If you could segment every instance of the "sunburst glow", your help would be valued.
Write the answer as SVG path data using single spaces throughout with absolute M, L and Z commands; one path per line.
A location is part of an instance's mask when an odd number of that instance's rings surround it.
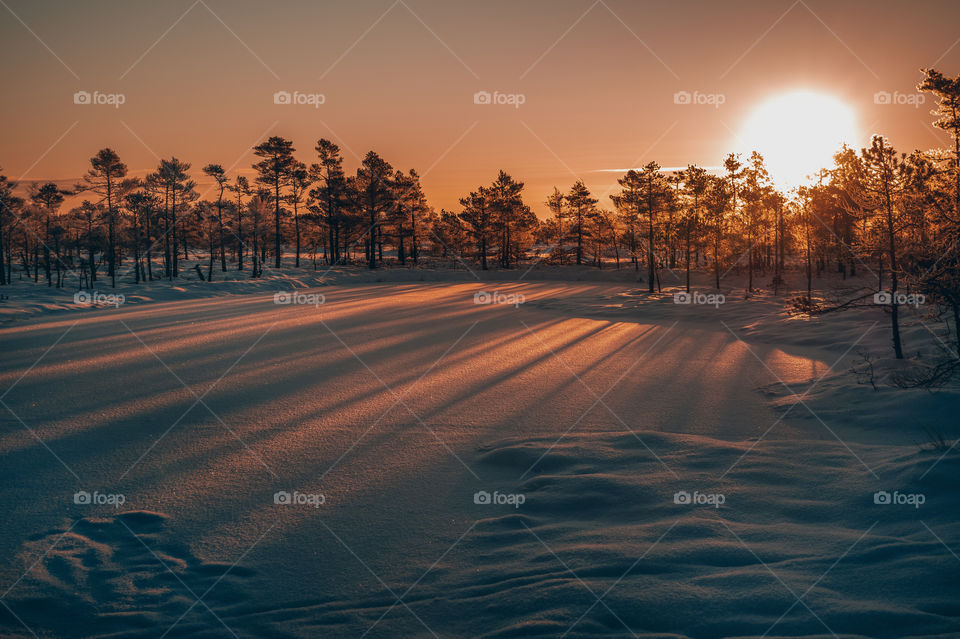
M 810 91 L 796 91 L 771 98 L 754 109 L 746 120 L 738 140 L 742 152 L 748 153 L 756 149 L 763 155 L 772 178 L 780 187 L 791 187 L 808 182 L 808 178 L 819 170 L 832 165 L 832 156 L 845 143 L 854 147 L 859 141 L 858 127 L 853 108 L 835 97 Z

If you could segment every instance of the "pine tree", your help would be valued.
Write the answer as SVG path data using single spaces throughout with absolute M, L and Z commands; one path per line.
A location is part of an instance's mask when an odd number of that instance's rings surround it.
M 328 265 L 338 264 L 341 260 L 340 251 L 341 211 L 347 204 L 346 180 L 342 166 L 342 158 L 339 147 L 329 140 L 320 139 L 315 148 L 318 155 L 319 162 L 311 165 L 310 174 L 312 181 L 318 185 L 309 192 L 318 215 L 326 220 L 329 242 Z
M 304 200 L 312 180 L 305 164 L 295 160 L 289 172 L 288 179 L 289 193 L 286 200 L 292 205 L 293 212 L 295 239 L 295 266 L 300 267 L 301 241 L 301 235 L 299 211 L 299 206 Z
M 294 167 L 295 160 L 293 154 L 295 150 L 291 141 L 279 136 L 272 136 L 265 142 L 253 148 L 254 154 L 264 159 L 252 166 L 258 172 L 257 183 L 272 189 L 272 196 L 274 207 L 274 238 L 275 268 L 281 268 L 281 248 L 282 242 L 281 221 L 281 188 L 285 183 Z
M 31 190 L 30 199 L 42 214 L 44 264 L 45 274 L 48 287 L 53 285 L 51 257 L 51 229 L 58 225 L 57 214 L 67 192 L 62 190 L 54 183 L 47 183 L 40 185 L 35 185 Z M 58 249 L 56 256 L 59 282 L 60 257 Z
M 367 230 L 367 247 L 366 256 L 369 269 L 375 269 L 377 265 L 378 255 L 377 249 L 380 238 L 381 217 L 392 205 L 391 181 L 393 172 L 392 167 L 375 152 L 369 151 L 357 171 L 354 184 L 356 189 L 356 198 L 359 206 L 365 215 L 369 223 Z
M 487 254 L 488 250 L 488 239 L 492 229 L 491 212 L 489 203 L 490 197 L 489 189 L 481 186 L 475 191 L 470 192 L 468 196 L 460 199 L 460 203 L 464 210 L 458 216 L 466 225 L 468 234 L 473 237 L 482 270 L 488 270 Z
M 81 190 L 89 190 L 97 194 L 106 202 L 106 214 L 108 230 L 107 256 L 108 262 L 108 273 L 111 278 L 111 286 L 115 288 L 116 284 L 116 252 L 117 212 L 116 208 L 118 195 L 117 191 L 121 180 L 127 175 L 127 166 L 120 161 L 118 154 L 109 148 L 104 148 L 90 159 L 91 168 L 85 176 L 85 186 L 81 186 Z
M 214 179 L 218 188 L 218 195 L 216 204 L 221 267 L 221 272 L 226 272 L 225 238 L 223 216 L 223 196 L 226 189 L 228 180 L 225 172 L 222 166 L 218 164 L 208 164 L 203 168 L 203 172 L 208 176 Z
M 576 236 L 576 264 L 581 265 L 582 261 L 584 240 L 589 236 L 587 227 L 591 219 L 595 216 L 597 200 L 591 196 L 590 191 L 581 180 L 577 180 L 573 185 L 565 198 L 574 227 L 573 232 Z
M 954 213 L 955 219 L 960 220 L 960 75 L 954 78 L 950 78 L 933 69 L 923 69 L 924 79 L 919 85 L 918 90 L 933 93 L 937 98 L 937 110 L 933 112 L 939 118 L 934 122 L 935 126 L 950 133 L 954 143 L 952 170 L 954 181 Z

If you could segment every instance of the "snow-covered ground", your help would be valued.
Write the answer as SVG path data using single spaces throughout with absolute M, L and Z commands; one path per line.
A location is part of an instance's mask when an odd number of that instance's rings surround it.
M 630 272 L 581 269 L 484 274 L 470 272 L 342 269 L 236 281 L 99 288 L 101 294 L 123 293 L 123 305 L 91 308 L 73 294 L 20 282 L 4 291 L 0 380 L 0 636 L 40 637 L 469 637 L 956 637 L 960 632 L 959 451 L 934 447 L 931 433 L 957 438 L 958 391 L 874 389 L 849 371 L 863 351 L 882 374 L 890 367 L 888 317 L 876 305 L 812 319 L 785 313 L 784 298 L 729 289 L 723 304 L 673 304 L 673 285 L 650 297 Z M 932 356 L 944 331 L 918 310 L 903 333 L 908 355 Z

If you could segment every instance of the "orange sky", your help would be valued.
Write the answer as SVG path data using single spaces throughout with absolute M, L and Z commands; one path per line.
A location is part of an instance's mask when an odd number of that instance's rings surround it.
M 920 67 L 933 65 L 952 76 L 960 72 L 960 4 L 955 1 L 904 2 L 791 0 L 644 2 L 620 0 L 566 0 L 470 3 L 435 0 L 387 0 L 350 2 L 213 0 L 51 2 L 40 0 L 4 0 L 0 33 L 7 89 L 0 106 L 3 122 L 0 164 L 6 174 L 31 180 L 79 178 L 99 147 L 113 146 L 136 175 L 153 169 L 159 157 L 175 155 L 199 168 L 210 161 L 250 173 L 251 147 L 268 134 L 293 138 L 300 160 L 312 162 L 315 139 L 328 136 L 342 145 L 350 172 L 366 150 L 375 149 L 397 168 L 420 170 L 431 205 L 456 209 L 458 198 L 504 169 L 527 184 L 526 199 L 539 213 L 554 184 L 565 190 L 579 176 L 599 196 L 611 194 L 617 175 L 603 170 L 637 166 L 654 159 L 664 166 L 719 165 L 752 107 L 765 98 L 796 89 L 810 89 L 835 96 L 855 108 L 865 143 L 870 132 L 884 132 L 901 151 L 946 144 L 946 136 L 929 126 L 931 103 L 912 105 Z M 73 103 L 76 91 L 122 94 L 123 105 Z M 675 104 L 675 92 L 723 95 L 723 105 Z M 274 104 L 276 91 L 325 96 L 322 104 Z M 522 104 L 474 104 L 477 91 L 522 95 Z M 900 104 L 876 104 L 876 92 L 905 96 Z

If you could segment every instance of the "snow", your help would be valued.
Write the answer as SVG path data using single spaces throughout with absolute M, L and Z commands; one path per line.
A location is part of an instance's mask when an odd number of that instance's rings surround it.
M 4 290 L 0 422 L 0 637 L 104 637 L 526 636 L 558 637 L 955 637 L 960 630 L 958 452 L 933 446 L 931 433 L 957 438 L 957 389 L 901 390 L 883 383 L 891 365 L 888 317 L 875 305 L 809 319 L 784 311 L 784 297 L 761 292 L 746 300 L 736 277 L 721 306 L 673 304 L 674 282 L 650 297 L 632 270 L 552 269 L 475 274 L 462 268 L 290 271 L 262 279 L 122 285 L 123 305 L 88 308 L 65 291 L 21 281 Z M 920 312 L 908 315 L 904 338 L 908 354 L 931 357 L 944 331 Z M 877 391 L 850 372 L 862 350 L 870 354 L 881 376 Z M 323 295 L 323 304 L 274 304 L 275 292 Z M 521 304 L 475 304 L 488 298 Z M 301 503 L 276 503 L 280 492 Z M 74 503 L 81 490 L 95 503 Z

